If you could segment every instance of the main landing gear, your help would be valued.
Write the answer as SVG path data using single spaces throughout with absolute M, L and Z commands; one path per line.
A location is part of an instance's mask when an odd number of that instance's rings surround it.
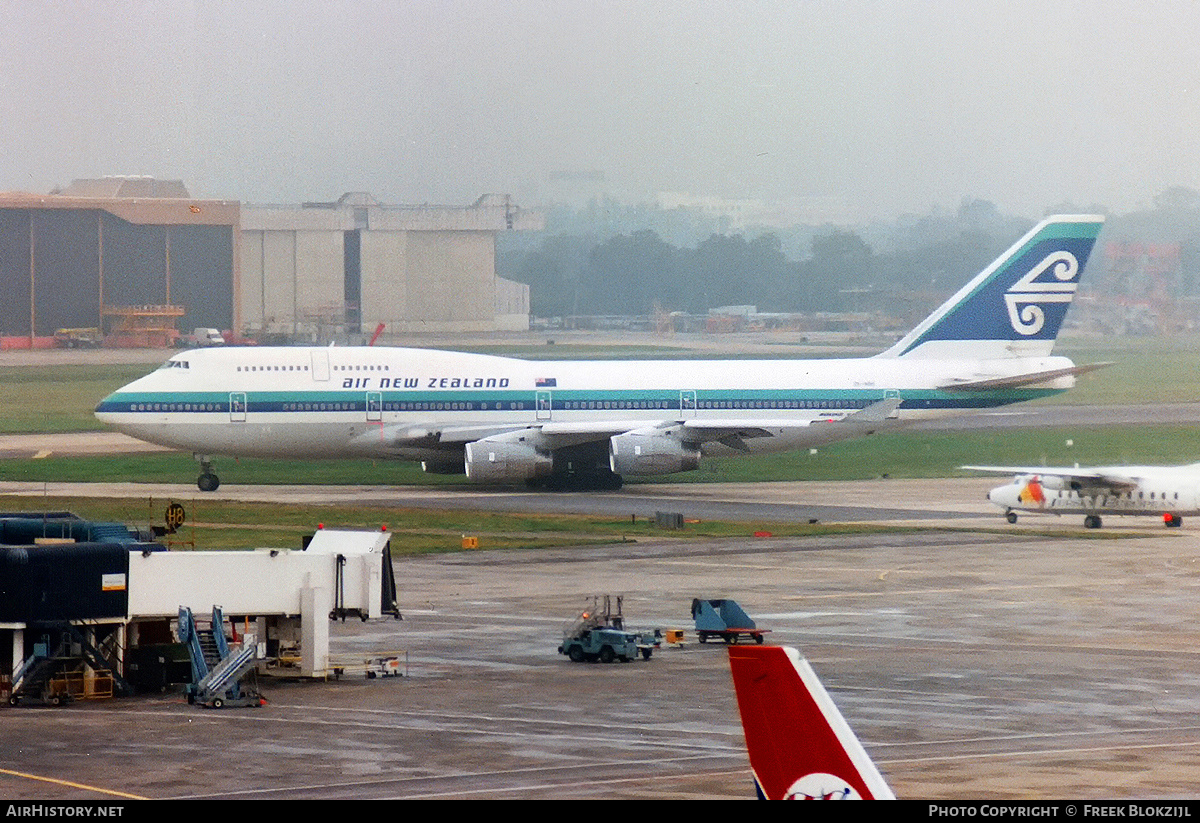
M 605 469 L 596 471 L 561 473 L 555 473 L 545 477 L 532 479 L 525 482 L 527 487 L 533 489 L 545 489 L 551 491 L 602 491 L 619 490 L 623 484 L 621 476 Z
M 206 455 L 195 455 L 195 459 L 201 464 L 201 473 L 197 479 L 197 485 L 200 491 L 205 492 L 210 492 L 215 491 L 219 488 L 220 482 L 219 477 L 213 472 L 212 467 L 211 458 Z
M 1084 521 L 1084 527 L 1088 529 L 1099 529 L 1102 525 L 1102 521 L 1100 515 L 1086 515 Z

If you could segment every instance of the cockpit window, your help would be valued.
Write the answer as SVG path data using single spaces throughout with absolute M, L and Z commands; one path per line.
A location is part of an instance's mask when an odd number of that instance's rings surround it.
M 173 359 L 165 362 L 159 367 L 160 370 L 165 369 L 176 368 L 189 369 L 189 364 L 187 360 L 177 360 Z

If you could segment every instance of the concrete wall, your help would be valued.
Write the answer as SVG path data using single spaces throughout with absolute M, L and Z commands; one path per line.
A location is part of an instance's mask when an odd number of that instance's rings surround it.
M 408 252 L 409 233 L 401 231 L 363 231 L 361 235 L 361 289 L 362 329 L 373 329 L 380 321 L 389 324 L 411 316 Z
M 270 230 L 266 231 L 242 231 L 242 262 L 241 317 L 249 329 L 265 328 L 292 333 L 310 324 L 315 315 L 341 307 L 344 302 L 343 235 L 341 231 L 296 231 Z

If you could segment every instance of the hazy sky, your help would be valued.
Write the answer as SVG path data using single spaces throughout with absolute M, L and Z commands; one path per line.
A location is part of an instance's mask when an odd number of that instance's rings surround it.
M 369 190 L 385 202 L 466 204 L 485 192 L 511 192 L 524 204 L 537 204 L 553 171 L 603 171 L 609 190 L 626 199 L 650 199 L 658 190 L 730 197 L 836 198 L 867 218 L 955 205 L 966 195 L 995 201 L 1005 211 L 1031 217 L 1064 200 L 1130 211 L 1173 184 L 1200 189 L 1200 3 L 1183 0 L 1139 2 L 911 0 L 708 2 L 704 0 L 419 0 L 322 2 L 318 0 L 110 0 L 0 0 L 0 190 L 45 191 L 79 177 L 137 173 L 184 180 L 194 195 L 270 203 L 333 198 L 348 190 Z

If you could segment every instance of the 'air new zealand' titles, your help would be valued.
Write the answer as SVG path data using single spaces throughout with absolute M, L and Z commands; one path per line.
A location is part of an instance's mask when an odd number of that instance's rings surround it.
M 976 411 L 1061 392 L 1073 385 L 1075 375 L 1092 369 L 1050 352 L 1103 221 L 1099 216 L 1058 216 L 1045 219 L 889 350 L 870 358 L 832 360 L 535 362 L 474 354 L 399 348 L 215 348 L 178 353 L 158 370 L 114 392 L 97 406 L 97 418 L 132 437 L 195 453 L 203 468 L 197 484 L 204 491 L 219 486 L 210 461 L 213 455 L 304 458 L 385 458 L 420 461 L 428 473 L 465 473 L 472 481 L 566 487 L 617 488 L 622 477 L 667 474 L 695 469 L 706 455 L 791 451 L 888 430 L 919 420 Z

